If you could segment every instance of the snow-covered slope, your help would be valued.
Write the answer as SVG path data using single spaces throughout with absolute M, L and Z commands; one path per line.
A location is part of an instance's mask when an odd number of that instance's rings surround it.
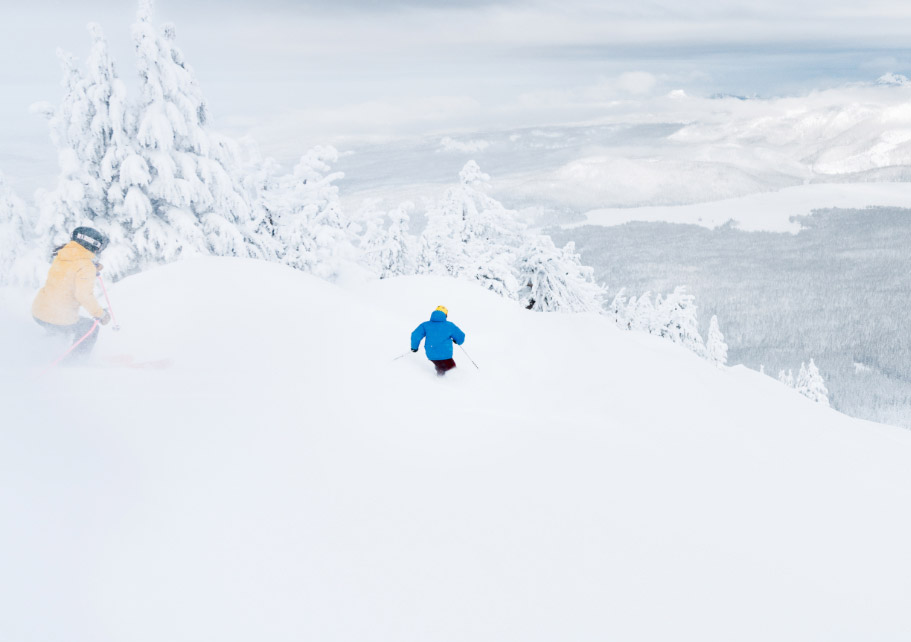
M 96 351 L 99 365 L 119 355 L 174 361 L 161 371 L 107 365 L 55 370 L 39 378 L 23 365 L 45 346 L 27 319 L 4 317 L 4 418 L 0 435 L 0 639 L 85 641 L 514 640 L 906 640 L 911 634 L 906 605 L 911 601 L 911 433 L 854 420 L 813 404 L 765 376 L 739 368 L 719 370 L 680 348 L 649 336 L 617 331 L 603 317 L 532 313 L 465 283 L 417 276 L 339 288 L 273 264 L 209 258 L 164 267 L 124 280 L 110 290 L 122 332 L 105 331 Z M 476 370 L 457 349 L 458 370 L 439 380 L 424 357 L 407 352 L 408 334 L 440 303 L 467 334 L 466 348 L 481 368 Z

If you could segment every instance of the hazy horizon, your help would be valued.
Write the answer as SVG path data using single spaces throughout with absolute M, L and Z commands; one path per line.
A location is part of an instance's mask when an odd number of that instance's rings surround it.
M 872 82 L 886 72 L 911 72 L 911 50 L 903 46 L 911 14 L 898 4 L 881 3 L 857 13 L 849 3 L 775 2 L 758 9 L 745 2 L 692 4 L 684 9 L 666 1 L 635 8 L 624 3 L 568 2 L 340 2 L 226 2 L 216 10 L 207 3 L 156 2 L 155 24 L 174 23 L 179 45 L 199 79 L 217 128 L 235 137 L 252 136 L 266 153 L 286 163 L 314 144 L 391 139 L 441 132 L 467 132 L 584 121 L 607 117 L 618 104 L 629 102 L 628 111 L 649 111 L 649 100 L 680 90 L 695 96 L 722 94 L 763 97 L 804 94 L 849 83 Z M 127 87 L 136 84 L 130 30 L 139 3 L 132 1 L 92 0 L 78 5 L 39 0 L 0 25 L 0 72 L 5 98 L 0 109 L 0 169 L 12 184 L 31 188 L 53 173 L 56 161 L 42 118 L 28 112 L 35 101 L 59 102 L 61 75 L 55 51 L 59 47 L 84 61 L 91 42 L 85 27 L 91 21 L 101 25 Z

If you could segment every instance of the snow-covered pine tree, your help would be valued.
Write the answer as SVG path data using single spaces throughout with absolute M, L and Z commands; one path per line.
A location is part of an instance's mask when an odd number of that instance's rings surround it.
M 410 218 L 409 213 L 414 211 L 416 205 L 410 201 L 406 201 L 393 210 L 389 212 L 390 224 L 387 230 L 387 265 L 390 272 L 399 275 L 410 275 L 415 273 L 417 268 L 417 260 L 418 242 L 416 237 L 410 233 Z
M 56 108 L 44 103 L 33 105 L 32 110 L 43 114 L 48 119 L 50 138 L 57 149 L 60 174 L 56 187 L 51 192 L 39 191 L 36 197 L 39 211 L 36 240 L 47 254 L 56 246 L 68 240 L 74 227 L 89 224 L 104 211 L 104 193 L 96 171 L 93 175 L 91 162 L 95 146 L 91 126 L 94 114 L 91 102 L 86 93 L 88 82 L 79 70 L 76 58 L 70 54 L 58 49 L 57 53 L 63 72 L 62 85 L 65 93 L 61 102 Z
M 383 227 L 381 217 L 374 217 L 367 221 L 367 229 L 362 239 L 361 246 L 368 264 L 382 279 L 402 275 L 414 274 L 416 270 L 417 241 L 409 232 L 409 212 L 414 210 L 414 204 L 409 201 L 401 204 L 387 215 L 390 221 L 388 227 Z
M 262 158 L 254 142 L 248 139 L 245 143 L 245 150 L 243 166 L 243 185 L 252 204 L 251 215 L 251 227 L 253 235 L 260 247 L 264 258 L 268 260 L 277 261 L 282 254 L 281 242 L 277 234 L 278 212 L 273 209 L 280 206 L 281 200 L 279 193 L 281 172 L 278 162 L 272 158 Z
M 531 236 L 520 250 L 518 264 L 519 300 L 526 309 L 538 311 L 595 312 L 602 310 L 604 289 L 593 281 L 593 269 L 582 265 L 580 256 L 576 253 L 574 243 L 570 242 L 562 248 L 557 248 L 549 236 Z
M 333 182 L 345 176 L 340 172 L 332 172 L 330 164 L 337 161 L 338 153 L 334 148 L 318 146 L 305 153 L 291 174 L 275 178 L 266 206 L 274 225 L 274 232 L 281 245 L 279 260 L 292 267 L 329 279 L 337 277 L 344 262 L 353 260 L 356 255 L 355 243 L 357 228 L 344 217 L 338 195 L 338 188 Z
M 706 345 L 706 350 L 708 359 L 720 367 L 726 365 L 728 347 L 720 330 L 716 314 L 711 318 Z
M 355 215 L 358 221 L 363 227 L 364 231 L 358 240 L 358 246 L 363 256 L 365 264 L 382 279 L 390 276 L 385 270 L 382 250 L 386 242 L 386 214 L 377 207 L 383 199 L 377 198 L 364 199 L 361 207 Z
M 474 240 L 471 244 L 471 249 L 466 253 L 463 273 L 467 278 L 471 278 L 485 288 L 503 297 L 512 299 L 516 298 L 520 287 L 516 272 L 516 252 L 507 246 L 493 244 L 486 246 L 480 242 Z
M 524 239 L 521 228 L 513 211 L 507 209 L 500 203 L 483 192 L 489 178 L 474 161 L 469 161 L 459 173 L 460 184 L 448 190 L 441 201 L 427 212 L 428 223 L 421 240 L 421 249 L 418 270 L 423 273 L 445 274 L 456 277 L 480 281 L 486 288 L 515 299 L 517 283 L 512 265 L 516 254 Z
M 656 331 L 657 325 L 655 317 L 656 311 L 651 299 L 651 292 L 647 292 L 639 297 L 631 297 L 627 305 L 627 315 L 630 329 L 652 333 Z
M 91 23 L 89 29 L 93 42 L 84 74 L 80 73 L 75 57 L 58 50 L 64 74 L 63 85 L 65 91 L 63 99 L 56 108 L 41 104 L 32 107 L 48 117 L 51 138 L 58 150 L 61 175 L 55 190 L 38 196 L 40 213 L 39 228 L 40 242 L 47 250 L 67 240 L 75 227 L 88 224 L 100 229 L 113 239 L 104 258 L 110 273 L 117 276 L 128 263 L 133 249 L 121 239 L 116 225 L 112 225 L 113 210 L 124 201 L 118 178 L 120 162 L 131 153 L 131 142 L 128 135 L 129 117 L 125 87 L 118 77 L 101 28 Z
M 419 271 L 423 273 L 443 274 L 455 277 L 461 277 L 468 248 L 470 220 L 478 218 L 478 205 L 474 197 L 487 198 L 475 188 L 488 182 L 490 177 L 482 172 L 476 162 L 470 160 L 459 173 L 459 185 L 448 189 L 441 200 L 432 206 L 426 213 L 427 224 L 421 238 L 421 257 Z
M 91 113 L 89 127 L 90 135 L 86 140 L 87 145 L 79 155 L 91 168 L 97 170 L 105 188 L 110 188 L 117 178 L 120 164 L 131 150 L 129 136 L 132 126 L 125 85 L 118 76 L 101 27 L 91 22 L 88 27 L 93 43 L 88 57 L 85 94 L 89 102 Z
M 36 285 L 47 267 L 46 257 L 42 248 L 36 245 L 34 223 L 31 219 L 29 210 L 26 204 L 5 181 L 4 177 L 0 173 L 0 285 L 32 287 Z
M 608 308 L 611 316 L 617 326 L 626 329 L 631 329 L 632 325 L 629 315 L 628 302 L 625 288 L 621 288 L 613 298 Z
M 148 263 L 166 262 L 183 255 L 204 254 L 236 256 L 263 256 L 269 253 L 256 232 L 251 201 L 240 176 L 237 146 L 231 141 L 208 131 L 209 118 L 206 104 L 194 75 L 176 44 L 174 26 L 166 25 L 157 33 L 151 22 L 152 0 L 141 0 L 139 14 L 133 30 L 141 92 L 135 135 L 137 153 L 124 159 L 120 180 L 125 195 L 120 220 L 124 229 L 124 237 L 132 239 L 137 253 L 136 268 Z
M 818 403 L 829 406 L 828 391 L 820 373 L 812 358 L 807 366 L 802 362 L 796 384 L 796 388 L 799 393 Z
M 700 355 L 705 357 L 705 346 L 698 329 L 697 311 L 694 296 L 687 293 L 684 286 L 678 286 L 664 299 L 660 299 L 656 304 L 656 311 L 659 322 L 659 335 L 683 346 Z
M 778 380 L 782 383 L 788 387 L 793 388 L 795 387 L 795 382 L 792 370 L 789 369 L 786 373 L 782 368 L 778 375 Z
M 96 23 L 88 26 L 93 41 L 86 67 L 85 94 L 89 102 L 91 117 L 88 129 L 87 144 L 79 154 L 86 169 L 100 189 L 102 196 L 93 224 L 109 237 L 110 243 L 105 252 L 104 260 L 108 274 L 114 279 L 128 274 L 133 267 L 135 251 L 131 239 L 124 235 L 122 226 L 117 219 L 122 211 L 126 196 L 120 180 L 121 165 L 134 151 L 131 138 L 133 113 L 128 105 L 126 88 L 118 76 L 101 28 Z

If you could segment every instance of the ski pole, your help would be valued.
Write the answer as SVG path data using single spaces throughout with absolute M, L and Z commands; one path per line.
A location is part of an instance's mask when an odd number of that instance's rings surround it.
M 394 361 L 395 361 L 404 357 L 409 353 L 402 353 L 402 354 L 391 360 Z
M 39 373 L 38 377 L 42 376 L 47 372 L 56 366 L 62 361 L 92 334 L 97 329 L 99 322 L 96 318 L 90 330 L 73 344 L 65 353 Z
M 120 327 L 117 323 L 105 285 L 104 280 L 99 273 L 97 276 L 101 284 L 102 288 L 108 307 L 108 311 L 110 312 L 113 323 L 112 329 L 115 331 L 119 331 Z
M 478 366 L 470 356 L 461 344 L 457 344 L 462 350 L 469 359 L 474 366 L 479 370 Z

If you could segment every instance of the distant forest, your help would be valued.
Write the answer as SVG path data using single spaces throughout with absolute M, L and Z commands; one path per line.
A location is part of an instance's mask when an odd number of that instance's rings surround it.
M 776 377 L 780 369 L 797 371 L 801 363 L 814 358 L 827 384 L 831 406 L 849 415 L 911 428 L 911 209 L 871 208 L 862 210 L 821 210 L 799 220 L 804 229 L 797 235 L 740 231 L 730 225 L 714 230 L 692 225 L 661 223 L 631 223 L 614 227 L 587 226 L 574 229 L 549 231 L 557 243 L 574 240 L 585 264 L 594 266 L 596 281 L 606 283 L 612 295 L 625 286 L 630 294 L 671 291 L 675 286 L 686 285 L 695 296 L 704 333 L 713 314 L 717 315 L 729 349 L 729 365 L 740 363 Z

